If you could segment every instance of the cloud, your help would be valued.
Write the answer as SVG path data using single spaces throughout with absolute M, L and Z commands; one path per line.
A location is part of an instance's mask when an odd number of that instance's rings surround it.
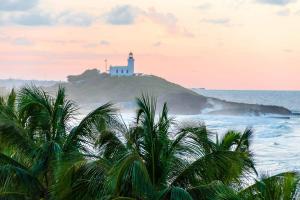
M 159 40 L 157 43 L 156 41 L 153 45 L 154 47 L 158 47 L 162 45 L 162 44 Z
M 82 47 L 87 48 L 96 48 L 97 46 L 97 44 L 95 43 L 89 43 L 82 45 Z
M 10 24 L 10 23 L 19 25 L 30 26 L 36 26 L 51 25 L 55 23 L 55 18 L 51 17 L 49 14 L 41 12 L 42 11 L 37 11 L 34 11 L 13 15 L 11 17 L 7 18 L 7 20 L 6 22 Z
M 175 34 L 179 34 L 183 35 L 187 37 L 194 37 L 194 35 L 185 28 L 178 25 L 178 20 L 176 16 L 174 14 L 170 13 L 164 13 L 156 11 L 156 9 L 152 7 L 147 10 L 143 10 L 137 7 L 136 7 L 129 5 L 121 5 L 123 6 L 118 6 L 111 9 L 108 13 L 104 14 L 104 18 L 106 23 L 113 25 L 129 25 L 134 24 L 139 17 L 141 18 L 145 18 L 155 23 L 160 25 L 166 29 L 168 33 Z
M 106 40 L 101 40 L 100 43 L 100 45 L 105 46 L 111 45 L 110 44 L 110 42 Z
M 299 10 L 294 13 L 296 15 L 300 15 L 300 10 Z
M 22 11 L 31 9 L 35 7 L 39 2 L 39 0 L 0 0 L 0 10 L 3 11 Z
M 219 25 L 229 25 L 230 23 L 230 19 L 226 18 L 215 18 L 213 19 L 202 19 L 201 22 L 212 24 Z
M 176 32 L 178 27 L 177 28 L 177 24 L 178 20 L 174 14 L 170 13 L 163 13 L 157 12 L 155 8 L 151 8 L 146 12 L 144 12 L 144 15 L 149 18 L 149 19 L 155 23 L 160 24 L 167 28 L 168 31 L 171 32 Z
M 291 49 L 283 49 L 284 52 L 288 53 L 292 53 L 294 51 Z
M 297 0 L 257 0 L 257 2 L 265 4 L 278 5 L 279 5 L 283 6 L 296 1 Z
M 83 27 L 89 26 L 96 21 L 96 17 L 93 16 L 86 13 L 79 13 L 67 11 L 61 13 L 56 15 L 47 13 L 40 10 L 32 10 L 29 12 L 16 12 L 10 13 L 4 17 L 2 18 L 1 23 L 5 25 L 12 25 L 33 26 L 45 26 L 58 25 L 79 26 L 85 26 Z
M 289 16 L 290 15 L 290 11 L 287 7 L 287 9 L 280 10 L 276 12 L 276 15 L 281 16 Z
M 24 37 L 19 37 L 21 38 L 17 38 L 12 41 L 12 44 L 16 45 L 25 46 L 29 46 L 33 45 L 33 41 L 30 40 Z
M 188 37 L 192 38 L 196 36 L 191 32 L 189 31 L 185 28 L 183 28 L 182 35 Z
M 110 11 L 101 16 L 107 24 L 116 25 L 128 25 L 136 23 L 137 18 L 146 19 L 154 23 L 159 25 L 163 28 L 170 34 L 177 35 L 181 35 L 187 37 L 194 37 L 194 34 L 190 32 L 187 28 L 179 25 L 177 17 L 171 13 L 167 13 L 159 12 L 153 7 L 147 10 L 143 10 L 137 7 L 129 5 L 122 5 L 113 7 Z M 79 13 L 70 11 L 66 11 L 59 14 L 53 14 L 47 13 L 41 10 L 33 9 L 28 12 L 15 12 L 7 13 L 5 17 L 1 20 L 1 24 L 8 25 L 36 26 L 66 25 L 73 26 L 90 26 L 98 20 L 100 16 L 95 16 L 85 13 Z M 104 43 L 101 45 L 109 45 Z
M 209 3 L 204 3 L 202 4 L 198 6 L 197 5 L 197 9 L 204 11 L 202 10 L 208 10 L 212 8 L 212 5 Z
M 99 42 L 93 42 L 87 43 L 82 46 L 85 48 L 95 48 L 99 46 L 99 45 L 104 46 L 109 46 L 110 44 L 110 42 L 106 40 L 102 40 Z
M 6 34 L 0 32 L 0 41 L 6 41 L 10 39 L 10 37 Z
M 86 13 L 77 13 L 66 11 L 68 12 L 64 12 L 57 17 L 57 22 L 58 24 L 62 24 L 74 26 L 89 26 L 94 22 L 95 18 L 95 17 Z
M 106 23 L 114 25 L 129 25 L 134 23 L 138 15 L 140 10 L 139 9 L 129 5 L 121 5 L 123 6 L 118 6 L 113 8 L 107 13 L 104 16 Z
M 182 35 L 188 37 L 193 37 L 195 36 L 184 27 L 179 26 L 177 17 L 174 14 L 170 13 L 162 13 L 155 10 L 157 9 L 153 8 L 149 8 L 148 11 L 145 11 L 142 13 L 144 17 L 148 18 L 149 19 L 153 22 L 160 25 L 166 29 L 168 33 L 173 34 L 177 34 Z

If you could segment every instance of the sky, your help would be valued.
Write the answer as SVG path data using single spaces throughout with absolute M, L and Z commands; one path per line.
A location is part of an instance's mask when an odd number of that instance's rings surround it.
M 198 87 L 210 89 L 243 89 L 266 90 L 300 90 L 300 0 L 165 0 L 0 0 L 0 78 L 14 78 L 48 80 L 65 80 L 68 75 L 80 74 L 86 69 L 96 68 L 103 72 L 105 68 L 105 58 L 109 65 L 126 65 L 128 53 L 134 52 L 136 72 L 156 75 L 187 87 Z

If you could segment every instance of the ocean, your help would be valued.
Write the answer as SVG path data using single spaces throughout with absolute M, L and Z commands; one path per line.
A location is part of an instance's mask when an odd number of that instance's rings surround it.
M 254 153 L 257 168 L 260 173 L 264 173 L 273 174 L 290 170 L 300 171 L 300 116 L 296 115 L 289 118 L 285 117 L 263 116 L 259 117 L 255 116 L 222 116 L 200 115 L 195 115 L 193 116 L 176 116 L 177 120 L 182 121 L 190 121 L 203 122 L 207 125 L 209 129 L 219 134 L 220 136 L 228 130 L 235 130 L 242 131 L 247 127 L 251 127 L 254 131 L 254 135 L 252 143 L 252 150 Z M 291 110 L 296 113 L 300 113 L 300 91 L 253 91 L 209 90 L 197 89 L 196 92 L 205 96 L 218 98 L 230 101 L 248 103 L 283 106 Z
M 249 126 L 254 132 L 252 143 L 252 152 L 253 150 L 257 171 L 261 174 L 274 174 L 291 170 L 300 171 L 300 115 L 294 115 L 289 117 L 273 116 L 236 116 L 214 115 L 200 115 L 178 115 L 174 116 L 176 121 L 180 123 L 185 122 L 205 123 L 210 131 L 214 132 L 221 137 L 228 130 L 244 131 Z M 230 101 L 246 103 L 283 106 L 291 110 L 295 113 L 300 113 L 300 91 L 244 91 L 204 90 L 200 89 L 196 92 L 205 96 L 218 98 Z M 122 113 L 123 118 L 126 123 L 131 123 L 134 119 L 134 113 Z
M 196 92 L 205 96 L 219 98 L 225 100 L 244 103 L 261 104 L 282 106 L 287 108 L 295 112 L 300 112 L 300 91 L 279 91 L 247 90 L 212 90 L 196 89 L 192 89 Z

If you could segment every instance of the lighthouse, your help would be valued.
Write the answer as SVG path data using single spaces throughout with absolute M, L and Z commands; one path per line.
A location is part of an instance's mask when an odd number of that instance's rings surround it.
M 133 75 L 134 73 L 134 62 L 133 53 L 131 52 L 129 53 L 128 62 L 128 67 L 127 65 L 129 73 L 129 74 Z
M 134 64 L 135 60 L 133 56 L 133 54 L 134 53 L 130 52 L 127 60 L 127 66 L 110 66 L 109 72 L 111 76 L 133 76 L 134 74 Z

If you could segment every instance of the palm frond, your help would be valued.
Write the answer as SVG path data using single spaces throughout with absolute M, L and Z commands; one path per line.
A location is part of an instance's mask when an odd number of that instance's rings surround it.
M 180 185 L 185 184 L 183 185 L 198 183 L 206 184 L 216 180 L 220 180 L 227 184 L 233 181 L 238 181 L 241 175 L 246 173 L 247 174 L 251 174 L 251 166 L 249 166 L 248 159 L 249 159 L 247 155 L 243 153 L 239 152 L 225 151 L 215 151 L 202 157 L 190 164 L 180 172 L 172 182 L 173 185 Z
M 5 147 L 9 149 L 12 148 L 17 149 L 19 153 L 21 153 L 25 156 L 33 156 L 33 152 L 34 150 L 35 144 L 33 143 L 25 137 L 24 138 L 25 132 L 24 134 L 25 130 L 22 129 L 14 124 L 10 123 L 0 123 L 0 143 L 2 147 Z
M 12 158 L 2 153 L 0 153 L 0 165 L 7 165 L 7 164 L 23 169 L 27 169 L 27 167 L 22 164 L 18 162 Z
M 142 96 L 141 97 L 136 99 L 136 103 L 138 107 L 136 116 L 136 120 L 137 124 L 140 123 L 142 123 L 145 128 L 146 129 L 147 129 L 151 132 L 154 126 L 156 110 L 156 102 L 157 102 L 156 98 L 148 96 L 147 94 L 142 94 Z
M 10 121 L 17 120 L 16 105 L 16 94 L 13 88 L 12 90 L 8 96 L 9 97 L 1 97 L 0 100 L 0 120 L 3 121 Z
M 221 150 L 233 150 L 233 147 L 237 147 L 237 143 L 238 144 L 241 137 L 241 136 L 240 132 L 234 131 L 229 131 L 227 132 L 226 132 L 224 136 L 219 140 L 218 148 Z
M 28 198 L 28 200 L 31 198 L 29 197 L 24 193 L 12 192 L 0 192 L 0 199 L 3 200 L 27 200 Z
M 67 99 L 65 92 L 65 89 L 61 86 L 59 86 L 53 105 L 53 111 L 52 126 L 53 138 L 57 141 L 61 141 L 63 137 L 64 137 L 66 133 L 66 129 L 70 128 L 68 127 L 71 119 L 72 121 L 77 110 L 78 110 L 77 107 L 73 101 Z
M 12 108 L 10 109 L 14 112 L 15 111 L 16 101 L 16 93 L 14 89 L 12 89 L 7 99 L 7 107 Z
M 20 190 L 32 195 L 33 196 L 43 196 L 45 191 L 45 189 L 38 179 L 31 174 L 28 170 L 11 165 L 7 164 L 5 165 L 1 165 L 0 168 L 0 181 L 1 185 L 8 185 L 3 189 L 6 190 L 10 190 L 19 188 Z
M 172 187 L 171 191 L 170 200 L 193 200 L 193 199 L 189 193 L 185 190 L 183 188 L 177 187 Z
M 256 181 L 256 183 L 251 186 L 240 192 L 240 196 L 241 196 L 245 198 L 251 199 L 255 198 L 267 200 L 276 199 L 293 200 L 299 198 L 299 181 L 300 181 L 298 173 L 294 172 L 284 172 L 286 173 L 282 173 L 272 176 L 263 176 L 261 180 Z
M 79 148 L 84 146 L 80 146 L 80 143 L 89 143 L 89 141 L 94 140 L 95 140 L 97 135 L 98 135 L 100 131 L 96 129 L 96 125 L 98 125 L 98 129 L 99 129 L 99 124 L 101 124 L 103 130 L 105 130 L 112 126 L 117 124 L 119 123 L 116 114 L 115 115 L 116 110 L 111 103 L 107 103 L 94 110 L 94 111 L 88 114 L 80 123 L 77 127 L 74 127 L 70 134 L 68 136 L 63 146 L 64 151 L 67 151 L 72 148 L 76 146 L 78 150 Z M 84 148 L 81 150 L 85 151 Z
M 112 194 L 117 197 L 120 196 L 128 196 L 139 197 L 149 199 L 154 196 L 153 190 L 149 175 L 146 167 L 139 156 L 135 153 L 131 154 L 125 155 L 123 159 L 119 160 L 109 172 L 110 175 L 108 181 L 107 186 L 112 189 Z

